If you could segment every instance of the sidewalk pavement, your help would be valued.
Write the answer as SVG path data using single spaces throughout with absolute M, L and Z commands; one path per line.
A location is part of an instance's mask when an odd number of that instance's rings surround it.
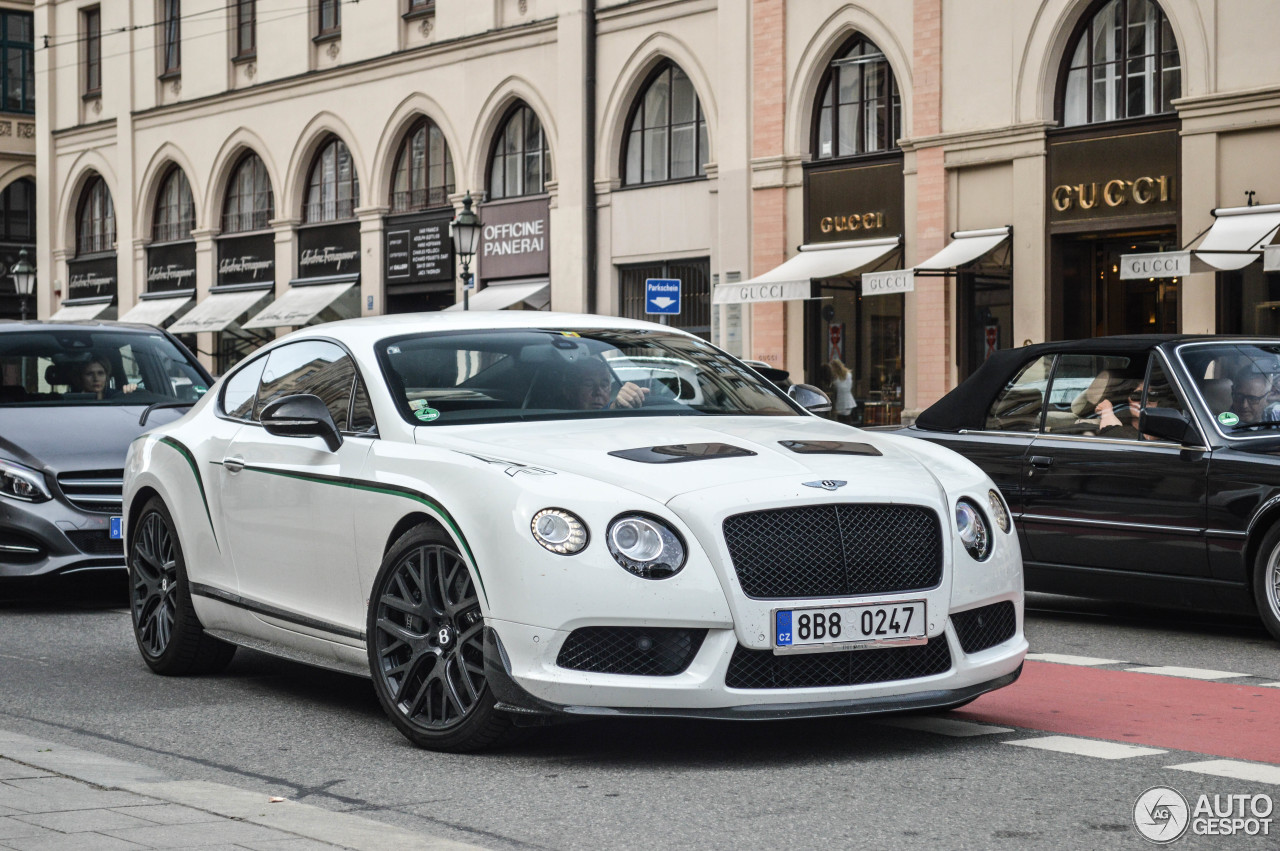
M 0 848 L 18 851 L 130 851 L 134 849 L 202 849 L 206 851 L 325 851 L 338 848 L 377 851 L 391 847 L 401 851 L 480 851 L 474 846 L 420 834 L 361 817 L 271 797 L 267 794 L 209 782 L 176 780 L 145 766 L 0 730 Z

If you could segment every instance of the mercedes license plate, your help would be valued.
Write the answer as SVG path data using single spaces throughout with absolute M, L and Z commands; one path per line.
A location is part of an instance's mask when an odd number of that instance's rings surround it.
M 122 517 L 114 516 L 109 519 L 109 538 L 113 540 L 118 540 L 123 538 Z
M 774 653 L 809 652 L 847 647 L 899 646 L 926 643 L 926 602 L 921 600 L 886 604 L 876 604 L 815 608 L 774 610 Z

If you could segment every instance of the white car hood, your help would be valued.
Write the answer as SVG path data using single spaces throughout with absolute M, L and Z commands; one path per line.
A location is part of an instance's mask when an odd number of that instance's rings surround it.
M 564 420 L 472 426 L 462 429 L 423 427 L 415 429 L 417 442 L 483 458 L 579 475 L 621 487 L 665 503 L 683 494 L 738 485 L 756 490 L 767 479 L 793 478 L 796 486 L 808 481 L 840 480 L 849 484 L 839 492 L 846 497 L 857 493 L 885 495 L 883 483 L 894 482 L 897 493 L 913 492 L 924 498 L 937 498 L 942 491 L 935 477 L 907 447 L 912 445 L 907 439 L 858 430 L 815 417 L 648 417 L 631 419 Z M 609 452 L 654 446 L 723 443 L 756 453 L 746 457 L 719 457 L 663 463 L 647 463 L 614 456 Z M 849 441 L 874 446 L 881 455 L 800 454 L 781 445 L 780 441 Z

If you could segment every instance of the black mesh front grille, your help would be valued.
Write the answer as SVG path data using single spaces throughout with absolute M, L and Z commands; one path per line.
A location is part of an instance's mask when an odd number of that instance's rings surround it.
M 96 531 L 75 531 L 67 533 L 69 539 L 83 553 L 94 555 L 109 555 L 124 556 L 123 540 L 110 538 L 106 530 L 98 530 Z
M 858 685 L 906 680 L 944 673 L 951 669 L 951 658 L 945 637 L 940 636 L 926 644 L 905 647 L 791 655 L 775 655 L 769 650 L 754 650 L 738 646 L 733 654 L 726 677 L 726 687 L 740 689 L 782 689 Z
M 1016 631 L 1016 611 L 1013 603 L 1008 601 L 998 603 L 959 613 L 953 614 L 951 618 L 964 653 L 975 653 L 992 647 L 1012 638 Z
M 706 629 L 649 628 L 639 627 L 586 627 L 572 632 L 561 649 L 556 664 L 564 668 L 589 672 L 651 676 L 668 676 L 681 673 L 689 666 L 705 638 Z
M 920 590 L 936 586 L 942 578 L 942 534 L 936 513 L 920 506 L 841 504 L 781 509 L 736 515 L 724 521 L 724 536 L 739 580 L 747 596 L 758 598 L 781 598 L 846 596 Z

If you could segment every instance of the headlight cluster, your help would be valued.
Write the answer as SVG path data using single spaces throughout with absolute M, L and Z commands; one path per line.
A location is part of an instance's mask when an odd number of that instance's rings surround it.
M 624 514 L 615 518 L 607 528 L 606 539 L 609 551 L 618 564 L 636 576 L 648 579 L 663 579 L 678 573 L 686 562 L 686 551 L 680 536 L 662 521 L 644 514 Z M 585 522 L 570 512 L 556 507 L 539 510 L 532 518 L 531 531 L 535 540 L 546 549 L 559 555 L 574 555 L 584 550 L 590 538 Z
M 0 459 L 0 495 L 27 502 L 42 502 L 52 498 L 45 484 L 43 473 L 8 460 Z
M 1001 496 L 996 490 L 993 489 L 988 491 L 988 500 L 991 511 L 996 524 L 1003 532 L 1008 533 L 1011 531 L 1012 527 L 1010 516 Z
M 979 561 L 986 559 L 992 551 L 992 537 L 983 513 L 976 504 L 966 498 L 958 501 L 956 505 L 956 526 L 961 540 L 970 556 Z

